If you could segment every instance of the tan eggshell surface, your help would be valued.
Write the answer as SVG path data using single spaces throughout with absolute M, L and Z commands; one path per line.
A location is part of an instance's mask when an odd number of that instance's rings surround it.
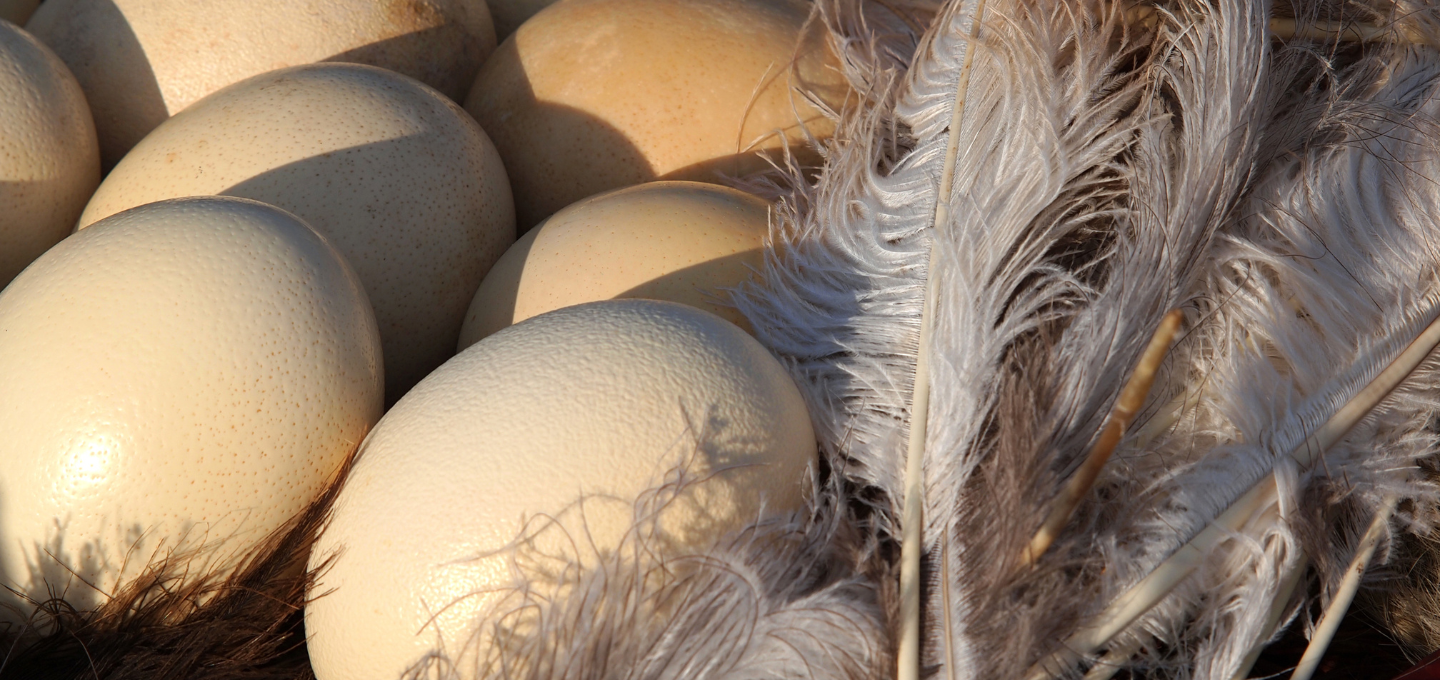
M 48 578 L 77 607 L 89 608 L 102 600 L 81 578 L 108 592 L 140 572 L 159 546 L 219 544 L 209 555 L 215 565 L 275 529 L 311 501 L 382 412 L 378 335 L 359 281 L 334 249 L 293 215 L 250 200 L 202 198 L 163 202 L 129 211 L 74 235 L 44 254 L 0 295 L 0 490 L 0 580 L 43 601 Z M 16 605 L 13 596 L 0 591 L 0 604 Z M 0 621 L 16 617 L 0 605 Z M 188 565 L 195 574 L 203 559 Z
M 676 465 L 689 462 L 692 485 L 661 512 L 659 544 L 668 552 L 709 548 L 719 537 L 768 511 L 796 510 L 804 504 L 807 469 L 815 460 L 815 442 L 802 398 L 783 368 L 758 342 L 733 325 L 703 311 L 669 302 L 625 300 L 588 303 L 539 316 L 504 330 L 467 349 L 421 383 L 394 407 L 367 439 L 337 503 L 333 521 L 312 553 L 312 566 L 339 550 L 339 557 L 314 590 L 330 593 L 311 602 L 305 613 L 310 655 L 318 680 L 391 680 L 437 644 L 437 629 L 452 651 L 468 640 L 480 617 L 504 596 L 489 589 L 512 585 L 505 549 L 529 521 L 558 520 L 534 540 L 537 552 L 593 565 L 590 540 L 602 551 L 615 548 L 631 525 L 635 501 Z M 686 424 L 706 430 L 698 446 Z M 576 503 L 584 497 L 583 521 Z
M 811 5 L 803 0 L 566 0 L 543 9 L 506 40 L 482 68 L 464 104 L 496 142 L 514 185 L 518 224 L 524 231 L 568 204 L 603 191 L 658 179 L 717 181 L 718 173 L 741 174 L 769 167 L 753 151 L 805 146 L 802 124 L 818 137 L 829 137 L 834 125 L 792 88 L 805 85 L 836 106 L 848 91 L 818 22 L 802 33 Z
M 82 90 L 62 62 L 46 47 L 18 27 L 0 20 L 0 289 L 28 264 L 70 233 L 78 216 L 100 180 L 100 164 L 95 132 Z
M 108 168 L 163 120 L 216 90 L 255 75 L 280 68 L 324 61 L 363 63 L 390 69 L 421 80 L 458 101 L 463 99 L 479 67 L 496 45 L 492 21 L 484 0 L 46 0 L 35 13 L 26 27 L 59 54 L 80 80 L 94 112 L 104 162 Z
M 509 325 L 552 310 L 589 301 L 620 298 L 664 299 L 702 308 L 748 330 L 748 323 L 738 311 L 726 304 L 726 290 L 744 282 L 763 262 L 763 242 L 768 230 L 769 206 L 765 201 L 735 189 L 694 182 L 652 182 L 588 198 L 559 212 L 516 242 L 486 276 L 469 308 L 459 341 L 460 350 Z
M 387 395 L 392 402 L 453 354 L 466 310 L 486 272 L 515 239 L 513 209 L 504 167 L 485 133 L 457 105 L 417 81 L 373 67 L 344 64 L 299 66 L 258 76 L 213 94 L 155 129 L 103 182 L 80 219 L 81 227 L 125 209 L 161 199 L 197 195 L 229 195 L 255 199 L 291 211 L 330 239 L 360 275 L 375 311 L 384 345 Z

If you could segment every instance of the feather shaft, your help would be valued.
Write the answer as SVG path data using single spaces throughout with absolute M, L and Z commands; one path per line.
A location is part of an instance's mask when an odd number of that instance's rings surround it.
M 1252 487 L 1215 520 L 1137 584 L 1118 598 L 1097 617 L 1096 622 L 1081 628 L 1063 643 L 1061 649 L 1032 666 L 1026 678 L 1041 680 L 1059 675 L 1084 657 L 1094 652 L 1157 604 L 1185 579 L 1196 571 L 1209 553 L 1245 525 L 1252 516 L 1277 496 L 1277 480 L 1271 473 Z M 1436 318 L 1381 372 L 1289 453 L 1304 470 L 1308 468 L 1408 377 L 1440 343 L 1440 318 Z
M 1084 676 L 1083 680 L 1109 680 L 1125 668 L 1125 664 L 1139 652 L 1142 646 L 1138 638 L 1125 645 L 1108 650 L 1101 658 Z
M 1366 532 L 1331 603 L 1326 609 L 1319 622 L 1310 642 L 1291 676 L 1291 680 L 1310 680 L 1316 670 L 1357 592 L 1362 578 L 1367 569 L 1379 543 L 1385 536 L 1390 517 L 1397 500 L 1392 496 L 1386 498 Z
M 1101 434 L 1085 460 L 1065 485 L 1045 521 L 1022 553 L 1022 567 L 1030 567 L 1042 556 L 1069 521 L 1076 508 L 1088 493 L 1124 435 L 1126 429 L 1142 406 L 1149 392 L 1155 376 L 1178 331 L 1183 315 L 1179 310 L 1173 310 L 1165 316 L 1146 349 L 1136 369 L 1123 389 Z
M 927 279 L 926 294 L 912 403 L 912 416 L 907 457 L 905 501 L 904 505 L 900 586 L 902 631 L 897 656 L 897 680 L 918 680 L 920 667 L 921 601 L 921 569 L 923 506 L 923 450 L 928 417 L 929 391 L 926 377 L 928 365 L 926 348 L 932 332 L 931 316 L 933 285 Z M 930 256 L 930 268 L 934 265 L 934 251 Z
M 937 252 L 932 246 L 928 257 L 926 290 L 922 308 L 921 328 L 911 405 L 911 423 L 908 437 L 901 563 L 901 635 L 897 656 L 897 680 L 917 680 L 920 672 L 921 604 L 920 584 L 924 513 L 924 451 L 928 427 L 929 393 L 928 357 L 933 327 L 935 279 L 927 274 L 935 270 Z M 946 153 L 940 180 L 932 230 L 949 220 L 947 197 L 952 193 L 955 166 L 959 151 L 958 141 L 963 119 L 966 93 L 968 89 L 976 42 L 986 0 L 977 0 L 965 57 L 957 81 L 955 102 L 949 124 Z

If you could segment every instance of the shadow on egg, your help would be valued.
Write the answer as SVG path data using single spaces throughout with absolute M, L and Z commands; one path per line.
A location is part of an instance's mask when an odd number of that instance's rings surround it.
M 34 229 L 34 223 L 6 224 L 4 232 L 0 232 L 0 292 L 4 289 L 24 268 L 73 231 L 78 214 L 61 198 L 68 194 L 73 195 L 74 180 L 66 177 L 29 178 L 22 181 L 0 180 L 0 195 L 4 200 L 6 213 L 32 216 L 48 214 L 64 226 L 64 230 L 48 233 Z M 70 212 L 70 215 L 56 215 L 62 212 Z M 83 209 L 83 198 L 79 207 Z M 62 217 L 69 222 L 60 221 Z
M 619 129 L 591 114 L 574 107 L 537 101 L 528 77 L 521 73 L 520 81 L 508 86 L 506 108 L 527 112 L 551 126 L 546 132 L 548 153 L 531 153 L 527 147 L 531 135 L 511 136 L 486 130 L 503 159 L 530 157 L 539 169 L 528 172 L 511 172 L 509 177 L 515 201 L 517 236 L 522 235 L 554 213 L 579 200 L 601 192 L 654 180 L 658 177 L 640 149 Z M 503 42 L 490 59 L 519 62 L 518 48 L 514 39 Z M 556 186 L 557 182 L 575 173 L 587 178 L 582 186 Z
M 0 629 L 7 625 L 12 627 L 4 633 L 26 636 L 50 632 L 44 617 L 31 615 L 37 610 L 56 605 L 83 611 L 101 606 L 111 596 L 92 585 L 101 582 L 106 572 L 116 567 L 106 563 L 105 555 L 113 553 L 99 540 L 67 541 L 67 529 L 71 520 L 55 518 L 53 528 L 43 543 L 38 542 L 28 549 L 11 543 L 0 535 L 0 550 L 22 550 L 27 572 L 23 575 L 0 572 L 0 625 Z M 140 525 L 134 524 L 124 530 L 125 539 L 132 547 L 139 544 L 146 538 Z
M 679 302 L 710 311 L 743 329 L 753 335 L 753 328 L 746 318 L 733 306 L 728 290 L 712 292 L 704 285 L 704 281 L 729 280 L 728 272 L 740 272 L 762 264 L 762 256 L 756 251 L 746 251 L 719 257 L 665 274 L 633 287 L 615 296 L 614 299 L 652 299 Z M 746 276 L 734 276 L 732 280 L 745 280 Z
M 31 549 L 0 542 L 1 549 L 21 549 L 27 572 L 17 581 L 14 574 L 0 572 L 0 633 L 22 635 L 51 633 L 57 611 L 93 612 L 160 574 L 173 561 L 183 565 L 179 576 L 204 581 L 204 574 L 224 573 L 235 560 L 247 557 L 223 548 L 237 537 L 254 532 L 245 527 L 246 512 L 226 514 L 207 522 L 187 521 L 179 531 L 167 532 L 157 528 L 147 529 L 138 522 L 124 522 L 116 530 L 126 550 L 112 550 L 104 538 L 90 537 L 76 541 L 70 529 L 70 518 L 56 518 L 43 544 L 37 541 Z M 116 580 L 120 574 L 116 592 L 106 592 L 95 584 Z M 223 533 L 213 535 L 208 527 L 220 524 Z M 112 555 L 124 555 L 119 564 L 110 562 Z M 20 629 L 2 630 L 7 623 Z M 239 523 L 229 521 L 239 516 Z
M 413 153 L 413 146 L 434 133 L 424 132 L 327 151 L 268 170 L 222 190 L 218 195 L 258 200 L 291 212 L 303 219 L 333 242 L 344 244 L 347 225 L 327 224 L 316 219 L 313 215 L 322 215 L 333 206 L 321 204 L 320 199 L 337 206 L 362 205 L 367 213 L 392 212 L 398 220 L 405 212 L 386 205 L 389 197 L 375 194 L 372 187 L 357 183 L 340 182 L 335 180 L 391 174 L 387 161 Z M 313 178 L 331 178 L 323 195 L 316 195 Z M 364 277 L 363 265 L 352 258 L 349 263 Z
M 60 20 L 62 12 L 40 13 L 25 27 L 60 55 L 81 85 L 93 115 L 101 152 L 102 174 L 107 174 L 133 146 L 170 115 L 149 60 L 123 13 L 112 0 L 102 0 L 66 8 L 73 15 L 66 18 L 78 25 L 101 26 L 110 43 L 103 46 L 70 43 L 89 32 L 77 29 L 58 36 L 51 29 L 51 17 Z M 110 112 L 121 111 L 135 120 L 122 121 Z
M 586 302 L 603 299 L 639 299 L 677 302 L 708 311 L 736 325 L 749 334 L 754 335 L 753 326 L 732 304 L 728 290 L 715 291 L 705 282 L 717 280 L 745 280 L 744 270 L 761 264 L 761 255 L 756 251 L 746 251 L 716 258 L 664 274 L 607 297 L 595 296 L 582 300 Z M 463 340 L 468 343 L 460 351 L 480 340 L 523 320 L 516 318 L 516 306 L 523 276 L 497 276 L 492 279 L 497 287 L 489 290 L 485 300 L 488 304 L 482 309 L 476 309 L 470 332 Z M 513 246 L 513 260 L 525 261 L 536 239 L 522 239 Z M 565 282 L 555 282 L 547 278 L 538 280 L 524 280 L 529 285 L 560 287 Z M 527 319 L 537 314 L 531 302 L 528 311 L 522 311 Z M 581 300 L 573 300 L 562 305 L 577 304 Z M 729 276 L 733 272 L 742 273 L 738 276 Z
M 53 559 L 47 570 L 52 588 L 25 594 L 41 605 L 31 621 L 32 631 L 6 625 L 8 600 L 0 601 L 0 679 L 69 680 L 153 669 L 169 668 L 172 677 L 250 677 L 260 668 L 277 678 L 310 677 L 302 616 L 307 589 L 330 565 L 324 561 L 313 570 L 306 568 L 310 547 L 323 525 L 340 483 L 330 483 L 315 501 L 240 557 L 237 571 L 226 577 L 196 566 L 192 558 L 203 557 L 204 547 L 150 559 L 140 576 L 88 610 L 58 598 L 73 597 L 79 584 L 70 572 Z M 84 554 L 103 554 L 100 546 L 87 542 L 81 549 L 81 570 L 95 568 L 99 562 L 83 563 Z M 36 551 L 68 554 L 58 535 Z M 342 480 L 354 456 L 350 455 L 337 478 Z M 138 525 L 130 534 L 140 535 Z
M 436 46 L 458 44 L 465 60 L 474 62 L 476 69 L 486 56 L 482 42 L 470 35 L 458 24 L 446 23 L 390 37 L 338 53 L 323 60 L 327 62 L 354 63 L 390 69 L 429 84 L 456 103 L 463 100 L 474 80 L 474 76 L 464 77 L 457 74 L 450 63 L 424 57 L 436 53 Z M 395 67 L 400 63 L 416 67 L 402 70 Z
M 718 157 L 699 163 L 683 167 L 654 178 L 661 181 L 680 180 L 730 185 L 730 180 L 773 171 L 777 165 L 783 169 L 787 164 L 782 151 L 773 150 L 740 153 Z M 823 165 L 823 159 L 819 153 L 808 146 L 791 146 L 790 151 L 794 165 L 805 171 L 813 171 Z
M 394 173 L 386 166 L 391 159 L 416 155 L 437 132 L 426 132 L 329 151 L 265 171 L 221 191 L 219 195 L 257 200 L 287 210 L 304 220 L 340 251 L 363 282 L 370 282 L 365 291 L 375 312 L 385 358 L 387 408 L 429 373 L 453 355 L 467 307 L 477 285 L 467 281 L 463 261 L 468 254 L 479 260 L 488 244 L 472 242 L 468 251 L 450 252 L 422 274 L 428 290 L 416 291 L 403 284 L 390 289 L 373 283 L 394 278 L 394 264 L 388 260 L 391 253 L 414 251 L 419 247 L 407 222 L 413 205 L 394 192 L 377 191 L 374 179 Z M 431 328 L 417 334 L 416 322 L 406 317 L 414 310 L 448 309 L 454 322 L 442 329 Z M 358 209 L 394 228 L 385 230 L 365 229 L 349 223 L 333 223 L 325 218 Z M 325 181 L 324 191 L 316 191 L 317 177 Z M 483 180 L 477 176 L 471 183 L 477 185 Z
M 716 20 L 729 26 L 723 7 L 742 3 L 661 3 L 652 6 L 657 15 L 644 20 L 602 20 L 603 3 L 556 4 L 537 14 L 525 29 L 506 39 L 482 68 L 464 105 L 490 133 L 508 167 L 516 198 L 517 223 L 522 233 L 565 206 L 598 193 L 659 179 L 724 183 L 724 178 L 769 170 L 771 164 L 753 151 L 764 149 L 785 166 L 785 139 L 799 166 L 818 165 L 820 154 L 808 149 L 804 129 L 827 138 L 833 125 L 825 110 L 844 108 L 853 98 L 848 85 L 837 81 L 838 66 L 810 62 L 825 49 L 823 22 L 812 22 L 810 35 L 775 35 L 773 58 L 752 63 L 735 55 L 695 57 L 698 46 L 658 37 L 652 46 L 642 26 L 672 9 L 699 23 Z M 649 73 L 675 66 L 667 60 L 651 61 L 672 52 L 676 64 L 693 59 L 693 67 L 719 67 L 725 77 L 704 85 L 677 76 Z M 805 13 L 794 3 L 753 3 L 754 16 L 789 17 L 780 23 L 799 31 Z M 595 48 L 587 42 L 619 30 L 642 44 Z M 716 99 L 716 109 L 691 110 L 676 98 Z M 737 59 L 746 65 L 739 71 L 725 71 L 726 62 Z M 637 71 L 622 79 L 617 76 L 621 64 Z M 566 39 L 578 41 L 572 49 L 555 47 Z
M 505 657 L 519 650 L 506 648 L 504 638 L 547 637 L 544 609 L 579 606 L 583 616 L 597 614 L 583 584 L 600 576 L 597 600 L 626 599 L 617 595 L 642 596 L 657 585 L 650 577 L 624 587 L 606 581 L 623 582 L 630 570 L 644 571 L 663 565 L 665 571 L 694 559 L 717 568 L 708 556 L 748 537 L 764 526 L 794 522 L 794 514 L 763 511 L 754 516 L 736 517 L 713 513 L 706 500 L 737 493 L 731 489 L 744 484 L 725 473 L 754 462 L 716 439 L 726 424 L 712 415 L 697 419 L 686 416 L 691 424 L 656 466 L 650 487 L 634 498 L 597 493 L 584 493 L 556 512 L 531 514 L 507 545 L 459 561 L 496 564 L 495 571 L 511 575 L 510 583 L 492 583 L 436 608 L 433 624 L 437 640 L 435 650 L 406 672 L 405 680 L 427 677 L 419 669 L 515 663 Z M 629 516 L 628 528 L 614 546 L 597 543 L 589 517 L 597 516 L 596 531 L 603 534 L 616 515 Z M 485 603 L 469 612 L 472 619 L 442 623 L 443 615 L 452 608 L 465 609 L 471 599 Z M 734 583 L 711 594 L 725 599 L 737 595 Z M 672 603 L 650 613 L 660 614 L 687 607 Z M 796 481 L 813 489 L 815 478 Z M 671 576 L 682 581 L 694 578 L 694 574 Z M 695 536 L 709 536 L 709 540 L 694 542 Z M 705 609 L 701 602 L 689 606 Z
M 866 572 L 862 557 L 872 546 L 869 538 L 838 519 L 844 505 L 835 478 L 803 480 L 813 504 L 803 510 L 752 515 L 704 544 L 678 545 L 668 540 L 662 517 L 669 506 L 715 478 L 691 473 L 709 435 L 690 429 L 676 447 L 694 446 L 678 465 L 662 472 L 660 483 L 633 500 L 631 526 L 616 546 L 579 560 L 539 547 L 558 543 L 543 534 L 564 531 L 557 519 L 536 517 L 499 558 L 505 560 L 516 580 L 478 614 L 474 625 L 455 630 L 405 672 L 404 680 L 417 680 L 449 672 L 472 677 L 555 677 L 568 668 L 582 668 L 598 677 L 642 668 L 652 677 L 692 677 L 697 666 L 740 675 L 759 666 L 780 677 L 879 678 L 892 662 L 886 631 L 891 630 L 895 599 L 882 574 Z M 583 518 L 579 530 L 562 538 L 571 545 L 585 544 Z

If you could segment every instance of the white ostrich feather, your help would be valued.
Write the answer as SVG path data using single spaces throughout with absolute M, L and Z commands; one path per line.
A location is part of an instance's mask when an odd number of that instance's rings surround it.
M 783 255 L 766 270 L 766 288 L 740 300 L 765 341 L 792 361 L 810 390 L 826 444 L 843 454 L 855 483 L 882 490 L 891 522 L 903 493 L 904 442 L 926 276 L 934 276 L 935 332 L 930 352 L 930 423 L 924 454 L 927 649 L 924 662 L 951 677 L 1014 677 L 1033 659 L 1016 650 L 1037 650 L 1094 606 L 1054 564 L 1032 573 L 1018 570 L 1021 551 L 1049 509 L 1047 501 L 1083 456 L 1161 317 L 1175 305 L 1249 168 L 1247 134 L 1259 61 L 1189 23 L 1136 34 L 1115 5 L 990 0 L 981 23 L 960 130 L 950 128 L 972 26 L 974 3 L 947 3 L 928 34 L 891 109 L 883 99 L 847 133 L 801 214 L 779 234 Z M 1263 18 L 1245 17 L 1233 41 L 1255 52 L 1263 38 Z M 947 159 L 953 159 L 953 187 L 935 221 Z M 1089 543 L 1083 536 L 1063 549 L 1066 568 Z M 936 270 L 927 273 L 927 256 L 934 247 Z
M 1323 68 L 1314 74 L 1311 109 L 1270 121 L 1300 127 L 1281 136 L 1299 143 L 1268 161 L 1238 214 L 1222 231 L 1191 298 L 1193 333 L 1176 351 L 1185 370 L 1176 372 L 1169 398 L 1183 413 L 1160 415 L 1169 425 L 1153 439 L 1122 453 L 1112 492 L 1154 513 L 1131 526 L 1126 543 L 1106 545 L 1117 581 L 1130 586 L 1181 558 L 1192 561 L 1184 580 L 1155 607 L 1135 598 L 1152 584 L 1131 589 L 1061 645 L 1061 653 L 1038 666 L 1033 677 L 1070 672 L 1076 660 L 1110 640 L 1095 627 L 1124 628 L 1118 603 L 1130 600 L 1129 612 L 1147 612 L 1111 645 L 1149 647 L 1141 669 L 1176 677 L 1231 678 L 1247 669 L 1254 643 L 1271 635 L 1271 608 L 1295 568 L 1311 563 L 1327 598 L 1339 585 L 1367 523 L 1395 496 L 1421 509 L 1435 507 L 1436 490 L 1424 482 L 1416 461 L 1435 454 L 1438 441 L 1428 424 L 1437 405 L 1433 359 L 1426 361 L 1378 405 L 1356 407 L 1362 392 L 1440 313 L 1436 269 L 1440 262 L 1440 225 L 1434 220 L 1437 192 L 1436 97 L 1440 60 L 1429 47 L 1376 47 L 1342 73 Z M 1177 550 L 1228 509 L 1235 520 L 1219 535 L 1210 530 L 1203 554 Z M 1316 443 L 1317 427 L 1343 420 L 1346 408 L 1363 417 L 1337 442 Z M 1238 514 L 1234 502 L 1259 482 L 1266 491 L 1245 496 L 1252 507 Z
M 879 522 L 899 537 L 911 382 L 922 352 L 929 362 L 929 424 L 924 445 L 925 667 L 947 678 L 1020 678 L 1033 663 L 1062 675 L 1082 673 L 1106 648 L 1138 652 L 1137 668 L 1162 676 L 1226 678 L 1242 670 L 1286 606 L 1270 607 L 1307 554 L 1328 589 L 1339 577 L 1371 505 L 1387 494 L 1431 502 L 1413 462 L 1435 449 L 1419 415 L 1434 406 L 1410 381 L 1310 470 L 1283 457 L 1372 377 L 1430 320 L 1421 271 L 1385 283 L 1393 299 L 1351 316 L 1318 307 L 1371 296 L 1347 271 L 1394 272 L 1381 231 L 1356 237 L 1356 214 L 1424 231 L 1423 211 L 1394 200 L 1366 206 L 1356 188 L 1433 196 L 1426 171 L 1383 140 L 1408 139 L 1400 147 L 1428 148 L 1420 132 L 1399 130 L 1397 112 L 1416 113 L 1425 78 L 1405 71 L 1396 54 L 1427 64 L 1428 49 L 1394 42 L 1374 49 L 1341 77 L 1314 42 L 1293 48 L 1272 42 L 1268 2 L 1170 2 L 1134 26 L 1115 7 L 1061 2 L 989 0 L 971 46 L 975 2 L 947 2 L 921 43 L 904 81 L 847 118 L 823 176 L 783 213 L 764 284 L 738 298 L 765 342 L 790 360 L 809 393 L 820 433 L 854 485 L 878 490 Z M 1143 425 L 1052 549 L 1033 570 L 1019 569 L 1021 554 L 1067 475 L 1079 464 L 1160 318 L 1173 307 L 1185 308 L 1190 333 L 1162 378 Z M 1046 660 L 1058 642 L 1082 630 L 1267 475 L 1276 488 L 1165 600 L 1067 664 Z M 1428 236 L 1403 239 L 1416 268 L 1437 263 Z M 1294 36 L 1337 34 L 1305 28 L 1320 6 L 1295 7 Z M 927 286 L 933 291 L 933 340 L 918 344 Z M 1373 429 L 1398 400 L 1410 405 L 1393 430 Z M 1316 264 L 1328 246 L 1361 260 Z M 1370 163 L 1315 165 L 1345 152 Z M 1344 485 L 1316 474 L 1346 468 Z M 959 98 L 965 101 L 958 130 L 950 124 Z M 953 190 L 942 196 L 942 177 L 954 173 Z M 1339 515 L 1323 502 L 1349 498 Z M 964 93 L 966 54 L 975 54 Z M 1379 137 L 1371 122 L 1392 122 Z

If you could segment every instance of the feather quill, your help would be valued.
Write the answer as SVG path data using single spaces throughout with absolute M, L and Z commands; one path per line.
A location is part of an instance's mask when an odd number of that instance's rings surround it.
M 1386 498 L 1360 543 L 1356 553 L 1331 603 L 1317 623 L 1315 631 L 1290 680 L 1310 680 L 1317 668 L 1358 590 L 1361 579 L 1368 568 L 1378 545 L 1388 531 L 1388 525 L 1394 504 L 1394 498 Z

